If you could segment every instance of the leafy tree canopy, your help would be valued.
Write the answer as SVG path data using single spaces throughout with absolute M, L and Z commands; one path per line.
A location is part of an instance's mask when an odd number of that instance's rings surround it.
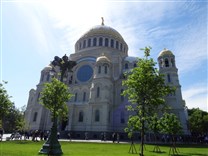
M 141 120 L 145 120 L 145 121 L 156 112 L 161 109 L 166 107 L 164 97 L 175 90 L 173 88 L 169 86 L 165 85 L 164 76 L 165 75 L 160 74 L 156 67 L 155 69 L 156 61 L 155 63 L 151 57 L 149 60 L 148 56 L 150 55 L 150 50 L 151 48 L 146 47 L 143 49 L 145 54 L 145 58 L 138 58 L 137 67 L 133 68 L 130 73 L 126 73 L 126 75 L 127 79 L 123 81 L 122 85 L 126 87 L 127 88 L 123 91 L 123 95 L 128 97 L 128 98 L 131 103 L 132 104 L 128 106 L 128 110 L 136 113 L 129 118 L 135 117 L 134 121 L 133 119 L 129 120 L 131 122 L 136 122 L 135 128 L 138 128 L 139 124 Z
M 190 109 L 188 110 L 189 118 L 189 127 L 192 134 L 204 134 L 208 132 L 208 112 L 203 111 L 198 108 L 192 108 L 194 109 Z
M 10 100 L 10 96 L 8 95 L 6 90 L 3 85 L 4 84 L 8 83 L 4 81 L 3 83 L 0 83 L 0 122 L 2 125 L 1 121 L 2 123 L 3 116 L 4 116 L 9 113 L 9 109 L 13 106 L 13 104 Z
M 44 106 L 51 111 L 52 118 L 53 117 L 66 117 L 68 112 L 68 108 L 66 103 L 72 96 L 72 95 L 69 91 L 69 89 L 64 83 L 60 81 L 55 78 L 54 77 L 50 83 L 46 83 L 45 82 L 44 87 L 41 93 L 40 99 L 40 103 Z
M 182 127 L 179 120 L 175 114 L 171 113 L 164 113 L 162 117 L 160 119 L 160 128 L 161 132 L 166 134 L 173 135 L 181 134 L 182 132 Z
M 143 156 L 144 134 L 148 125 L 148 121 L 152 115 L 153 117 L 156 112 L 158 113 L 160 109 L 161 110 L 166 107 L 164 97 L 168 95 L 170 93 L 174 91 L 174 88 L 173 88 L 169 86 L 165 85 L 164 76 L 160 74 L 156 67 L 155 69 L 156 62 L 151 58 L 149 59 L 151 47 L 146 47 L 143 49 L 145 56 L 144 58 L 138 58 L 137 65 L 137 67 L 133 68 L 130 72 L 125 74 L 125 78 L 126 76 L 128 78 L 122 82 L 122 85 L 126 87 L 122 94 L 123 95 L 128 97 L 128 99 L 131 103 L 127 108 L 128 110 L 133 112 L 128 121 L 128 127 L 124 131 L 128 132 L 130 137 L 132 136 L 133 131 L 140 130 L 141 130 L 141 154 L 139 155 Z

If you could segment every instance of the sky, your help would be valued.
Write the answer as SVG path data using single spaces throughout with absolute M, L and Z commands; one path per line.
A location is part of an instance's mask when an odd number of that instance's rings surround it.
M 36 89 L 36 85 L 39 83 L 41 70 L 53 60 L 54 56 L 58 56 L 62 57 L 65 54 L 69 55 L 75 52 L 74 47 L 76 41 L 87 31 L 94 26 L 101 24 L 101 17 L 104 17 L 104 24 L 117 30 L 123 37 L 129 47 L 128 56 L 143 57 L 143 52 L 139 49 L 148 46 L 152 46 L 151 56 L 156 62 L 159 53 L 165 48 L 171 50 L 175 56 L 177 66 L 179 75 L 179 81 L 181 85 L 183 99 L 185 100 L 187 108 L 199 108 L 208 112 L 208 101 L 207 70 L 208 66 L 207 37 L 207 8 L 208 4 L 206 0 L 162 0 L 118 1 L 102 0 L 98 1 L 94 0 L 79 0 L 73 1 L 59 0 L 0 0 L 0 38 L 0 82 L 8 80 L 8 84 L 4 85 L 9 95 L 12 96 L 11 100 L 18 109 L 27 104 L 30 89 Z

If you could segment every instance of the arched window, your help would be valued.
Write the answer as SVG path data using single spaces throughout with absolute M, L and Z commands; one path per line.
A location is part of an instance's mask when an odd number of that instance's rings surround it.
M 167 58 L 165 60 L 165 67 L 169 67 L 169 62 Z
M 99 39 L 99 46 L 102 46 L 103 44 L 103 38 L 101 36 Z
M 77 102 L 77 93 L 75 93 L 74 102 Z
M 86 99 L 86 92 L 84 92 L 83 95 L 83 100 L 85 103 Z
M 91 47 L 91 39 L 88 39 L 88 47 Z
M 107 48 L 109 43 L 107 42 L 109 42 L 108 38 L 105 38 L 105 45 Z
M 100 96 L 100 87 L 97 87 L 97 93 L 96 97 L 99 98 Z
M 124 112 L 122 111 L 120 115 L 120 123 L 125 123 L 125 121 Z
M 37 119 L 37 116 L 38 114 L 39 113 L 35 112 L 33 117 L 33 121 L 34 123 Z
M 83 48 L 87 47 L 86 46 L 86 40 L 84 40 L 83 44 Z
M 79 46 L 79 51 L 82 47 L 82 45 L 80 41 Z
M 137 67 L 137 63 L 134 63 L 134 67 Z
M 120 45 L 120 49 L 122 52 L 123 47 L 122 42 Z
M 98 72 L 100 75 L 101 71 L 101 66 L 98 66 Z
M 47 77 L 47 81 L 51 80 L 50 79 L 50 74 L 48 73 Z
M 111 39 L 111 46 L 113 49 L 114 45 L 114 41 L 115 40 Z
M 83 111 L 80 111 L 79 114 L 79 119 L 78 120 L 79 122 L 83 122 L 84 115 Z
M 128 63 L 125 63 L 125 69 L 128 69 Z
M 117 50 L 119 46 L 119 42 L 117 41 L 116 41 L 116 48 Z
M 108 68 L 106 64 L 104 67 L 105 74 L 107 74 L 108 70 L 107 71 Z
M 169 82 L 171 82 L 171 79 L 170 74 L 167 74 L 168 83 Z
M 175 62 L 173 58 L 171 59 L 172 67 L 175 67 Z
M 97 39 L 95 38 L 93 38 L 93 46 L 96 46 L 97 44 Z
M 96 110 L 95 113 L 95 121 L 98 122 L 100 121 L 100 114 L 99 110 Z

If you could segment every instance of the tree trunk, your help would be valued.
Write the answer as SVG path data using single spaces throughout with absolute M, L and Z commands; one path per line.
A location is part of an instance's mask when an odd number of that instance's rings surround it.
M 144 103 L 145 99 L 142 104 L 142 115 L 141 120 L 142 120 L 141 124 L 142 122 L 141 136 L 141 151 L 140 156 L 144 156 L 143 152 L 144 154 Z

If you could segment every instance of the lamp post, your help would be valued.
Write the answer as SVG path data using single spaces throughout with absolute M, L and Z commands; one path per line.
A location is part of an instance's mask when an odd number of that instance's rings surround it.
M 51 130 L 51 132 L 47 141 L 43 145 L 40 151 L 38 152 L 41 154 L 47 154 L 50 156 L 59 155 L 63 154 L 62 150 L 57 137 L 57 118 L 56 111 L 54 111 L 53 118 L 53 124 Z M 51 75 L 53 75 L 58 71 L 55 71 L 55 67 L 57 66 L 60 67 L 60 71 L 61 75 L 60 80 L 62 83 L 65 76 L 66 72 L 72 72 L 72 68 L 76 65 L 76 62 L 74 61 L 70 61 L 66 55 L 65 55 L 61 58 L 60 58 L 57 56 L 55 56 L 53 61 L 51 63 L 52 69 L 50 72 Z M 54 105 L 54 109 L 58 109 L 56 107 L 56 102 Z

